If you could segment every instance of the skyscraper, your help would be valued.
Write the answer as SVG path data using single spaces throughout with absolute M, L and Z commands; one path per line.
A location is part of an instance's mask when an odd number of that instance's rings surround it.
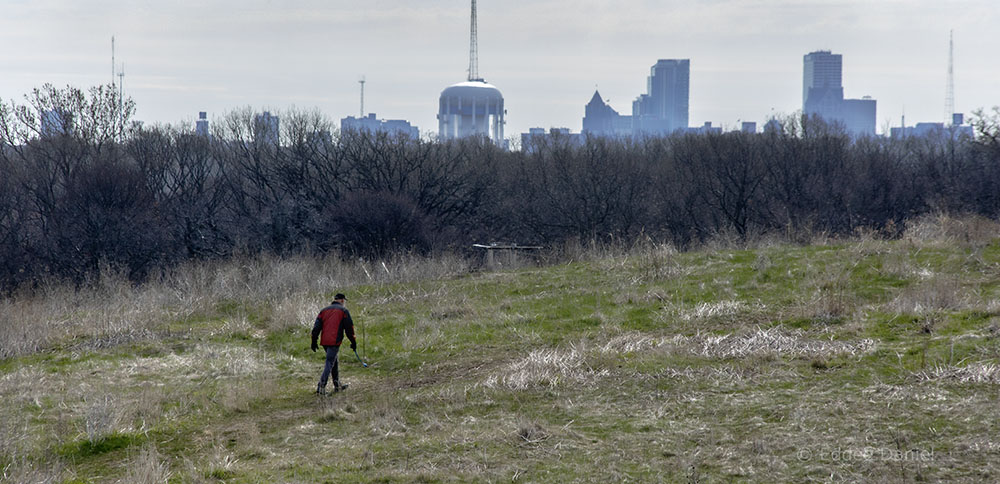
M 207 119 L 207 112 L 199 112 L 199 117 L 196 123 L 196 134 L 200 136 L 209 136 L 209 122 Z
M 43 137 L 54 136 L 68 134 L 73 130 L 73 114 L 58 108 L 51 110 L 45 110 L 40 113 L 40 129 L 39 134 Z
M 874 135 L 876 120 L 876 101 L 867 96 L 861 99 L 845 99 L 843 84 L 843 63 L 841 54 L 834 54 L 830 51 L 814 51 L 804 56 L 803 93 L 803 113 L 807 115 L 818 115 L 829 123 L 841 125 L 852 136 Z
M 256 142 L 269 144 L 278 147 L 280 134 L 279 127 L 279 117 L 272 114 L 268 111 L 254 115 L 253 136 Z
M 833 118 L 844 98 L 844 94 L 842 82 L 842 56 L 828 51 L 815 51 L 804 56 L 803 97 L 803 111 L 807 114 L 818 114 L 826 118 Z
M 585 116 L 583 119 L 583 134 L 597 136 L 628 136 L 632 134 L 632 116 L 622 116 L 602 99 L 600 93 L 596 90 L 591 100 L 585 107 Z
M 636 133 L 659 134 L 669 134 L 681 129 L 687 129 L 689 122 L 690 59 L 660 59 L 652 68 L 647 84 L 647 94 L 640 95 L 633 103 L 633 122 Z

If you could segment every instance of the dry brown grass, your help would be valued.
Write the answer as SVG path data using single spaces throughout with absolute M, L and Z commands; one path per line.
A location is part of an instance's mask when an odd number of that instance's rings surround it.
M 388 396 L 377 399 L 371 407 L 367 409 L 363 418 L 368 421 L 369 427 L 373 434 L 378 435 L 383 437 L 396 436 L 406 433 L 409 428 L 406 421 L 403 416 L 403 411 L 398 408 L 398 399 L 393 399 Z
M 670 337 L 653 337 L 638 332 L 626 333 L 612 338 L 599 349 L 603 353 L 626 352 L 662 351 L 686 354 L 715 359 L 735 359 L 755 357 L 778 356 L 809 358 L 816 358 L 842 356 L 861 356 L 873 352 L 876 348 L 876 341 L 869 339 L 847 341 L 816 339 L 799 330 L 788 331 L 775 327 L 719 335 L 709 334 L 697 334 L 693 336 L 677 335 Z
M 554 387 L 564 384 L 591 386 L 596 385 L 600 378 L 607 377 L 611 373 L 606 369 L 599 369 L 591 367 L 588 360 L 589 353 L 584 342 L 564 348 L 532 350 L 526 357 L 510 363 L 501 370 L 487 377 L 483 382 L 484 387 L 492 389 L 523 390 L 540 386 Z
M 777 328 L 759 329 L 742 334 L 708 335 L 690 337 L 678 336 L 669 340 L 668 344 L 707 358 L 744 358 L 754 356 L 786 356 L 812 358 L 817 357 L 848 356 L 861 356 L 873 352 L 876 348 L 875 340 L 863 339 L 851 342 L 808 338 L 800 331 L 785 332 Z
M 62 463 L 58 461 L 44 462 L 36 462 L 21 458 L 16 458 L 4 467 L 0 469 L 0 482 L 15 484 L 54 484 L 63 482 L 64 472 Z
M 812 296 L 794 309 L 794 313 L 798 316 L 822 322 L 828 322 L 852 318 L 860 306 L 860 302 L 851 290 L 851 281 L 850 268 L 857 265 L 865 257 L 871 253 L 880 253 L 886 251 L 882 241 L 866 239 L 860 245 L 852 250 L 851 254 L 854 260 L 850 261 L 851 266 L 828 268 L 824 270 L 817 272 L 815 276 L 806 282 L 807 287 L 812 288 Z
M 550 433 L 537 421 L 521 417 L 519 420 L 515 434 L 518 443 L 524 445 L 535 445 L 543 442 L 550 438 Z
M 966 293 L 960 282 L 956 277 L 943 276 L 938 275 L 929 278 L 904 290 L 885 306 L 888 311 L 898 313 L 921 315 L 946 310 L 954 310 L 969 307 L 973 304 L 973 299 L 971 294 Z
M 691 309 L 681 311 L 678 315 L 679 319 L 687 321 L 705 320 L 715 318 L 731 318 L 737 316 L 744 316 L 746 313 L 762 311 L 767 308 L 761 303 L 748 303 L 736 300 L 725 300 L 711 303 L 698 303 Z
M 133 456 L 128 462 L 125 476 L 118 481 L 123 484 L 163 484 L 167 483 L 172 475 L 169 464 L 159 453 L 154 445 L 147 445 L 140 450 L 137 455 Z
M 679 254 L 669 246 L 624 248 L 611 259 L 553 269 L 481 274 L 448 281 L 469 268 L 450 262 L 407 268 L 361 261 L 251 260 L 190 268 L 141 287 L 115 284 L 111 273 L 101 286 L 79 291 L 53 287 L 31 298 L 0 301 L 26 315 L 68 314 L 57 331 L 21 339 L 40 343 L 26 353 L 57 347 L 59 351 L 12 362 L 0 378 L 5 407 L 0 409 L 0 452 L 29 457 L 0 460 L 0 471 L 27 483 L 79 479 L 162 482 L 167 468 L 173 482 L 318 482 L 328 477 L 304 464 L 335 455 L 330 465 L 347 481 L 589 481 L 682 482 L 747 481 L 874 480 L 887 474 L 881 463 L 796 462 L 796 447 L 821 449 L 829 445 L 893 447 L 885 428 L 943 426 L 901 434 L 900 445 L 992 446 L 985 423 L 994 416 L 990 387 L 997 384 L 996 345 L 986 333 L 997 305 L 994 287 L 966 291 L 992 274 L 977 275 L 949 290 L 949 275 L 983 261 L 965 260 L 968 251 L 940 251 L 911 258 L 910 247 L 871 238 L 847 248 L 767 250 L 759 253 Z M 375 369 L 347 374 L 352 390 L 323 399 L 309 395 L 321 361 L 307 351 L 307 327 L 334 290 L 357 295 L 357 318 L 376 336 Z M 143 436 L 159 448 L 129 447 L 91 458 L 66 460 L 69 471 L 44 474 L 44 448 L 70 448 L 87 438 L 89 425 L 94 436 L 115 432 Z M 882 338 L 883 313 L 918 309 L 932 312 L 951 331 L 941 336 L 905 333 L 884 343 L 864 337 Z M 997 445 L 981 457 L 947 456 L 935 463 L 930 480 L 949 480 L 954 469 L 994 471 Z M 885 295 L 870 296 L 860 279 L 882 269 L 899 275 L 910 287 L 885 284 Z M 953 331 L 966 331 L 955 358 L 940 357 Z M 799 313 L 809 318 L 850 317 L 848 324 L 805 324 L 797 331 Z M 917 364 L 919 337 L 933 341 L 931 362 Z M 954 312 L 993 307 L 969 323 Z M 909 483 L 916 473 L 893 469 L 892 479 Z M 133 348 L 105 349 L 125 341 L 144 341 Z M 138 307 L 160 315 L 160 322 L 135 313 Z M 878 269 L 878 263 L 895 259 L 893 268 Z M 422 279 L 416 284 L 394 284 L 409 277 Z M 505 293 L 511 287 L 539 289 Z M 563 301 L 580 302 L 566 310 Z
M 441 344 L 444 339 L 444 335 L 442 331 L 440 322 L 423 318 L 405 328 L 403 334 L 403 338 L 401 342 L 403 348 L 410 351 L 422 351 Z
M 917 373 L 918 378 L 925 381 L 949 381 L 963 383 L 977 383 L 1000 384 L 1000 365 L 994 362 L 978 362 L 962 366 L 952 365 L 938 365 L 928 370 Z
M 118 403 L 112 395 L 107 394 L 94 396 L 85 401 L 83 420 L 84 431 L 89 442 L 96 442 L 107 436 L 122 430 L 121 426 L 126 419 L 124 413 L 125 406 Z
M 977 215 L 964 215 L 956 217 L 941 213 L 924 216 L 908 221 L 902 239 L 912 244 L 952 247 L 957 246 L 971 248 L 980 248 L 989 244 L 1000 235 L 1000 223 Z
M 92 285 L 80 288 L 59 284 L 41 286 L 29 294 L 25 292 L 0 299 L 0 360 L 32 353 L 75 339 L 81 340 L 80 349 L 104 349 L 131 342 L 152 340 L 163 325 L 197 314 L 210 314 L 220 302 L 236 303 L 245 307 L 266 308 L 262 316 L 269 330 L 280 331 L 311 326 L 316 311 L 333 292 L 345 291 L 362 284 L 391 284 L 420 280 L 445 278 L 467 273 L 473 269 L 468 260 L 454 255 L 442 255 L 431 258 L 400 256 L 383 261 L 343 260 L 334 256 L 320 258 L 306 257 L 279 257 L 266 256 L 186 264 L 172 270 L 158 279 L 136 287 L 124 275 L 105 266 Z M 232 329 L 248 331 L 250 322 L 237 316 L 226 322 Z M 432 297 L 428 295 L 408 294 L 401 297 Z

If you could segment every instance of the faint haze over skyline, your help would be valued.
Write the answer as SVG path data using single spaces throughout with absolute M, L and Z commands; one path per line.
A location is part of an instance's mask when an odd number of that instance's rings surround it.
M 802 108 L 803 55 L 824 48 L 843 55 L 844 95 L 854 98 L 869 95 L 878 100 L 877 127 L 898 126 L 904 107 L 907 123 L 944 120 L 949 29 L 955 31 L 955 111 L 967 112 L 1000 104 L 999 8 L 994 0 L 701 0 L 696 2 L 668 0 L 597 1 L 593 0 L 479 0 L 479 75 L 502 91 L 508 112 L 506 134 L 513 137 L 531 127 L 567 127 L 579 132 L 585 107 L 596 87 L 617 111 L 630 114 L 632 101 L 643 92 L 650 67 L 659 59 L 690 58 L 690 124 L 697 127 L 707 120 L 734 129 L 740 121 L 764 121 L 773 114 L 790 114 Z M 0 0 L 0 98 L 20 100 L 25 93 L 45 83 L 83 87 L 111 82 L 110 37 L 116 36 L 118 63 L 125 62 L 125 92 L 137 102 L 136 118 L 149 123 L 193 122 L 201 110 L 213 117 L 248 104 L 256 109 L 317 108 L 335 120 L 359 113 L 359 77 L 367 77 L 365 108 L 383 118 L 408 119 L 424 133 L 436 131 L 437 100 L 443 88 L 466 79 L 468 66 L 469 0 L 308 0 L 293 2 L 258 0 L 180 0 L 167 2 L 108 0 Z

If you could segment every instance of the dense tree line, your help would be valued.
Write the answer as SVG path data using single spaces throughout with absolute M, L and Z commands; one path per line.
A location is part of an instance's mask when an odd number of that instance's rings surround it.
M 848 234 L 860 226 L 895 234 L 908 218 L 934 211 L 998 216 L 1000 209 L 1000 112 L 978 114 L 976 139 L 954 137 L 856 140 L 814 118 L 788 118 L 781 129 L 758 134 L 736 133 L 633 139 L 588 138 L 581 145 L 559 136 L 538 139 L 518 151 L 507 152 L 480 138 L 441 142 L 362 132 L 338 132 L 329 119 L 314 111 L 284 111 L 277 140 L 267 135 L 250 108 L 233 111 L 214 123 L 212 137 L 198 135 L 188 126 L 144 126 L 130 122 L 135 106 L 108 86 L 84 90 L 44 86 L 19 102 L 0 102 L 0 287 L 8 289 L 50 277 L 84 282 L 104 265 L 127 271 L 136 281 L 178 262 L 261 252 L 280 254 L 336 251 L 347 256 L 376 257 L 400 251 L 424 252 L 467 247 L 472 243 L 491 241 L 554 245 L 567 240 L 631 240 L 641 235 L 686 246 L 727 232 L 742 238 L 773 232 L 805 237 L 815 233 Z

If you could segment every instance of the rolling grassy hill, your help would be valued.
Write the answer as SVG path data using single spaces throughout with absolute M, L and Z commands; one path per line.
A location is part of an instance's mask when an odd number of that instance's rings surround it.
M 373 265 L 335 260 L 264 259 L 186 267 L 142 287 L 131 287 L 109 273 L 86 292 L 55 287 L 43 294 L 3 301 L 0 336 L 0 468 L 5 482 L 845 482 L 996 481 L 1000 473 L 1000 240 L 937 233 L 890 242 L 868 238 L 803 246 L 775 244 L 745 250 L 709 249 L 680 253 L 668 247 L 648 246 L 607 254 L 590 253 L 559 265 L 478 272 L 459 259 L 405 260 Z M 313 395 L 323 356 L 309 351 L 309 331 L 316 312 L 339 290 L 347 293 L 370 368 L 362 368 L 349 351 L 341 352 L 341 373 L 351 390 L 323 398 Z

